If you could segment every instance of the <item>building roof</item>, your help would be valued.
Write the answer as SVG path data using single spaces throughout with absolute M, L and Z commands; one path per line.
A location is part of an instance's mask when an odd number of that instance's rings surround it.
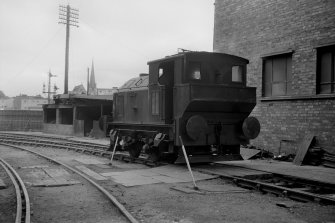
M 103 100 L 112 101 L 113 99 L 112 95 L 83 95 L 65 94 L 54 95 L 54 100 L 63 99 L 79 99 L 96 100 Z
M 129 80 L 120 87 L 119 90 L 126 89 L 137 89 L 145 87 L 147 87 L 149 82 L 149 75 L 147 74 L 140 74 L 139 77 L 136 77 Z
M 84 84 L 80 84 L 80 85 L 75 86 L 72 91 L 71 93 L 74 94 L 86 94 L 86 90 L 84 86 L 82 85 Z

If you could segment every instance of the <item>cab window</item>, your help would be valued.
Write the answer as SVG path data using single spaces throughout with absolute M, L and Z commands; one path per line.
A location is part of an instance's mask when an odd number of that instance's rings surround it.
M 201 80 L 201 64 L 198 62 L 190 62 L 189 67 L 189 76 L 190 80 Z
M 168 86 L 172 86 L 174 82 L 174 62 L 167 62 L 160 64 L 160 65 L 158 69 L 158 83 L 162 85 Z
M 243 81 L 243 70 L 242 66 L 233 66 L 232 69 L 232 82 L 242 83 Z
M 163 74 L 164 76 L 164 69 L 163 68 L 159 68 L 159 79 Z

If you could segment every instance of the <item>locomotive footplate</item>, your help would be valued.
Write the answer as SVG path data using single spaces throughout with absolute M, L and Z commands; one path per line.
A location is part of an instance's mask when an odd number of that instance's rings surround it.
M 239 154 L 235 154 L 217 155 L 210 155 L 206 154 L 200 155 L 202 154 L 198 154 L 194 155 L 188 155 L 188 159 L 190 163 L 208 163 L 222 161 L 242 160 L 243 160 L 242 156 Z M 175 160 L 175 164 L 182 164 L 186 163 L 185 158 L 182 154 L 179 154 L 179 155 L 176 161 Z

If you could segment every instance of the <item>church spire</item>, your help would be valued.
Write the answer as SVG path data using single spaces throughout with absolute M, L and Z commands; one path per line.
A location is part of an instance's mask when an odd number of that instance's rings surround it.
M 91 76 L 90 74 L 89 89 L 89 94 L 92 95 L 97 95 L 97 88 L 95 79 L 94 68 L 94 63 L 92 59 Z

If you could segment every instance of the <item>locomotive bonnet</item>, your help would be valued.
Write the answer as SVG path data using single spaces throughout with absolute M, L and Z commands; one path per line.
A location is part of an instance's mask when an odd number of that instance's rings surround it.
M 178 158 L 177 162 L 184 162 L 184 157 L 181 148 L 183 142 L 191 162 L 209 162 L 219 160 L 241 159 L 240 152 L 240 145 L 249 143 L 249 140 L 257 137 L 260 131 L 260 125 L 257 119 L 249 116 L 256 104 L 256 87 L 246 87 L 246 73 L 248 60 L 240 57 L 221 53 L 199 52 L 187 51 L 160 59 L 148 62 L 149 68 L 149 74 L 141 74 L 125 83 L 113 96 L 113 121 L 109 122 L 111 149 L 115 143 L 118 149 L 129 151 L 130 157 L 137 157 L 142 153 L 147 153 L 150 160 L 166 160 L 173 162 Z

